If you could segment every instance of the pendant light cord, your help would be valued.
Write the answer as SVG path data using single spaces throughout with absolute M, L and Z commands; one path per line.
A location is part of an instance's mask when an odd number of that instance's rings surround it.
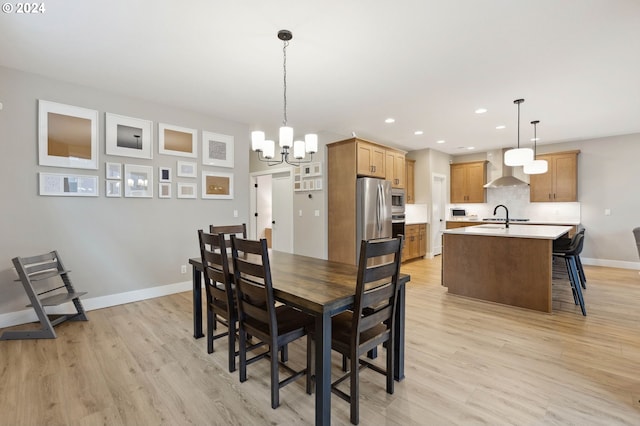
M 288 41 L 284 41 L 283 52 L 283 80 L 284 94 L 283 98 L 284 102 L 284 115 L 283 126 L 287 126 L 287 81 L 286 58 L 286 49 L 290 43 Z
M 518 119 L 517 134 L 517 144 L 518 150 L 520 147 L 520 102 L 517 103 L 518 107 L 518 116 L 517 121 Z

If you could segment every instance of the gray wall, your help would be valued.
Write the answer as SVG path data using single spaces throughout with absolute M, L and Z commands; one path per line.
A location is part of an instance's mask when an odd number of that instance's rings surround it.
M 96 297 L 169 284 L 190 281 L 192 273 L 180 274 L 180 266 L 187 263 L 188 258 L 199 255 L 196 230 L 213 223 L 226 224 L 248 222 L 249 128 L 243 124 L 225 121 L 197 113 L 139 100 L 0 67 L 0 100 L 4 107 L 0 112 L 0 193 L 2 219 L 0 223 L 0 314 L 24 309 L 27 299 L 21 286 L 13 282 L 12 258 L 42 253 L 57 249 L 67 267 L 73 271 L 71 277 L 78 290 L 89 291 L 88 297 Z M 38 166 L 37 143 L 37 99 L 46 100 L 99 110 L 99 170 L 66 169 Z M 235 136 L 235 169 L 202 166 L 199 152 L 197 179 L 176 178 L 176 161 L 185 158 L 157 154 L 157 126 L 159 122 Z M 152 160 L 104 155 L 104 112 L 151 120 L 154 124 L 154 154 Z M 105 161 L 154 166 L 154 199 L 105 198 Z M 37 173 L 43 172 L 87 174 L 99 176 L 99 197 L 55 197 L 38 195 Z M 207 170 L 234 171 L 234 200 L 200 200 L 200 173 L 203 167 Z M 157 166 L 170 166 L 173 170 L 173 199 L 158 199 L 157 194 Z M 198 199 L 176 199 L 176 185 L 177 180 L 198 183 Z M 238 210 L 239 217 L 233 218 L 233 210 Z

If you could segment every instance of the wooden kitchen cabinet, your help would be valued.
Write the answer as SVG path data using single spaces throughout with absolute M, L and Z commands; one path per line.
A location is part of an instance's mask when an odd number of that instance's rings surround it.
M 362 141 L 357 141 L 357 174 L 360 176 L 367 176 L 381 178 L 385 178 L 386 171 L 385 166 L 386 152 L 385 148 L 377 145 Z
M 484 186 L 486 182 L 486 167 L 487 161 L 476 161 L 478 162 L 456 163 L 450 165 L 450 203 L 486 203 L 486 190 Z
M 486 223 L 486 222 L 461 221 L 460 221 L 447 221 L 446 224 L 446 229 L 454 229 L 464 227 L 480 225 Z
M 405 242 L 403 250 L 402 261 L 407 261 L 412 259 L 424 257 L 426 254 L 426 237 L 427 225 L 424 223 L 420 224 L 405 225 Z
M 414 204 L 415 202 L 415 166 L 415 160 L 411 160 L 407 159 L 405 162 L 405 191 L 406 195 L 405 202 L 407 204 Z
M 537 159 L 548 161 L 548 169 L 547 173 L 534 175 L 530 175 L 530 202 L 572 202 L 577 201 L 577 156 L 580 151 L 576 150 L 549 154 L 537 155 Z
M 386 156 L 385 161 L 385 179 L 391 182 L 392 187 L 404 189 L 405 187 L 405 156 L 404 152 L 392 150 L 386 150 L 385 153 Z

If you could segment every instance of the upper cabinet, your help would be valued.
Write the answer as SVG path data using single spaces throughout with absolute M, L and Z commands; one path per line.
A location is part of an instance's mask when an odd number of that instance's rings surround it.
M 479 161 L 475 162 L 450 164 L 450 203 L 486 203 L 486 190 L 484 186 L 486 182 L 486 165 L 487 161 Z
M 537 155 L 537 159 L 548 161 L 548 170 L 546 174 L 530 175 L 530 202 L 573 202 L 577 201 L 577 156 L 580 150 L 571 151 L 540 155 Z
M 386 150 L 386 158 L 385 160 L 386 164 L 385 179 L 391 182 L 392 188 L 405 188 L 405 156 L 404 152 L 392 150 Z
M 408 204 L 415 204 L 415 189 L 414 185 L 415 173 L 415 160 L 411 160 L 407 159 L 405 163 L 405 185 L 406 193 L 405 202 Z
M 363 176 L 385 178 L 385 164 L 386 152 L 385 148 L 377 145 L 362 141 L 357 141 L 357 174 Z

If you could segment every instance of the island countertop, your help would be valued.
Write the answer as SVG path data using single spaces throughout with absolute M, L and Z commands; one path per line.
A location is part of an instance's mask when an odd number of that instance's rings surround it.
M 517 225 L 510 223 L 507 229 L 504 224 L 498 223 L 488 223 L 480 225 L 449 229 L 442 231 L 447 234 L 486 236 L 521 238 L 548 239 L 553 240 L 571 231 L 573 227 L 569 226 L 532 225 Z

